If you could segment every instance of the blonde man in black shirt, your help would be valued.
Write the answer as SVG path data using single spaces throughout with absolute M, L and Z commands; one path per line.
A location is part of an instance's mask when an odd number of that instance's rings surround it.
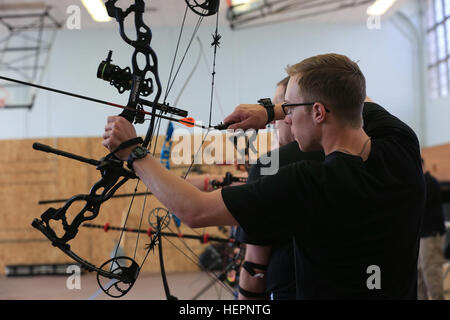
M 290 77 L 285 98 L 287 104 L 275 105 L 273 110 L 256 105 L 240 105 L 231 115 L 224 119 L 231 129 L 263 128 L 269 121 L 285 119 L 302 151 L 323 150 L 326 159 L 322 162 L 302 161 L 280 168 L 277 174 L 264 177 L 253 183 L 208 193 L 202 192 L 165 169 L 150 155 L 135 160 L 132 165 L 137 174 L 161 202 L 190 227 L 201 227 L 215 225 L 239 225 L 251 236 L 267 240 L 289 235 L 295 237 L 297 299 L 417 299 L 417 261 L 420 225 L 424 203 L 424 182 L 420 159 L 420 148 L 416 135 L 408 126 L 376 104 L 364 102 L 366 96 L 364 76 L 356 63 L 344 56 L 336 54 L 325 54 L 306 59 L 288 69 Z M 109 117 L 105 130 L 103 144 L 112 151 L 123 142 L 136 137 L 135 127 L 121 117 Z M 126 160 L 137 146 L 116 153 L 119 158 Z M 365 124 L 363 129 L 363 111 Z

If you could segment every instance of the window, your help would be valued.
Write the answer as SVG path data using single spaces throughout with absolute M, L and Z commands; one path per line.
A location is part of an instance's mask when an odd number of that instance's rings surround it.
M 427 37 L 428 59 L 428 70 L 429 88 L 432 99 L 449 95 L 450 87 L 450 0 L 428 0 L 427 15 Z

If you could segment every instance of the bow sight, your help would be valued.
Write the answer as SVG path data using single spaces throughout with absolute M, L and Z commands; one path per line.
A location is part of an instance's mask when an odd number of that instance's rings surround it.
M 132 89 L 133 83 L 133 75 L 129 66 L 123 69 L 116 65 L 112 64 L 112 50 L 110 50 L 106 59 L 100 63 L 97 72 L 97 78 L 108 82 L 117 89 L 120 94 Z M 165 114 L 169 113 L 175 115 L 183 117 L 187 117 L 188 111 L 169 106 L 169 104 L 164 104 L 156 103 L 138 97 L 136 110 L 143 110 L 142 104 L 143 105 L 149 106 L 158 110 Z M 153 93 L 153 83 L 151 78 L 147 78 L 140 83 L 139 90 L 139 96 L 148 96 Z M 136 112 L 134 120 L 135 123 L 144 123 L 144 113 Z
M 131 89 L 132 85 L 133 76 L 129 67 L 123 69 L 116 65 L 112 64 L 112 51 L 110 50 L 106 59 L 101 62 L 98 68 L 97 73 L 97 78 L 104 80 L 108 82 L 117 89 L 120 94 Z M 143 81 L 140 88 L 140 95 L 147 96 L 153 93 L 153 86 L 152 79 L 150 78 Z

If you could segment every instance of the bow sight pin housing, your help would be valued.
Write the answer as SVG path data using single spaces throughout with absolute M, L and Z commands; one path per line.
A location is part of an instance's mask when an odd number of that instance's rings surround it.
M 129 67 L 123 69 L 116 65 L 112 64 L 112 51 L 110 50 L 106 59 L 101 62 L 98 68 L 97 73 L 97 78 L 101 79 L 108 82 L 117 89 L 120 94 L 131 89 L 133 80 L 133 76 Z M 153 93 L 153 84 L 151 78 L 144 80 L 141 84 L 139 93 L 143 96 L 147 96 Z

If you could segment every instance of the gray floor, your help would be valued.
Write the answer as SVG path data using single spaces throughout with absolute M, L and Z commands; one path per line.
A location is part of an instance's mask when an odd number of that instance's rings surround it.
M 102 292 L 100 294 L 95 275 L 91 274 L 86 274 L 81 276 L 80 285 L 81 289 L 68 289 L 66 283 L 68 279 L 66 276 L 44 276 L 22 277 L 0 277 L 0 300 L 10 299 L 19 300 L 64 300 L 111 299 Z M 219 282 L 209 287 L 212 280 L 208 275 L 203 272 L 190 272 L 188 273 L 178 273 L 168 274 L 169 287 L 172 295 L 184 300 L 190 300 L 200 292 L 203 288 L 208 287 L 208 289 L 198 299 L 207 300 L 211 299 L 218 300 L 233 300 L 234 298 Z M 122 299 L 147 300 L 155 300 L 166 299 L 160 274 L 141 274 L 134 286 Z
M 69 277 L 63 276 L 44 276 L 22 277 L 0 277 L 0 300 L 86 300 L 91 299 L 100 300 L 111 299 L 102 292 L 99 289 L 95 275 L 91 274 L 85 274 L 81 276 L 80 289 L 68 289 L 66 283 Z M 233 295 L 219 283 L 215 282 L 212 286 L 213 279 L 203 272 L 188 272 L 186 273 L 172 273 L 167 275 L 171 294 L 183 300 L 191 300 L 202 292 L 198 299 L 203 300 L 234 300 Z M 141 274 L 136 283 L 129 293 L 120 299 L 145 300 L 166 300 L 161 278 L 160 273 L 154 274 Z M 446 299 L 450 301 L 450 274 L 445 278 L 444 287 L 446 291 Z

